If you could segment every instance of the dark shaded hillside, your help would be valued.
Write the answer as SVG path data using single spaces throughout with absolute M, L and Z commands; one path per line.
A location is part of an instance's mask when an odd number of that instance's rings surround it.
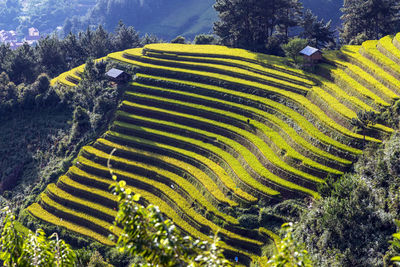
M 182 34 L 189 38 L 194 38 L 194 36 L 200 33 L 207 33 L 212 31 L 212 23 L 216 20 L 217 16 L 212 6 L 215 1 L 211 0 L 196 1 L 192 0 L 185 1 L 177 0 L 168 1 L 160 0 L 141 0 L 129 1 L 99 0 L 94 8 L 88 12 L 88 14 L 78 22 L 76 19 L 65 24 L 73 29 L 83 29 L 90 25 L 94 25 L 103 24 L 107 30 L 112 31 L 121 19 L 126 25 L 132 25 L 143 34 L 147 33 L 154 34 L 159 37 L 168 40 Z
M 94 8 L 88 12 L 86 16 L 79 19 L 73 19 L 66 24 L 68 29 L 85 29 L 88 25 L 94 25 L 103 24 L 107 30 L 112 31 L 121 19 L 127 25 L 132 25 L 143 34 L 153 34 L 168 41 L 177 36 L 182 35 L 192 40 L 197 34 L 204 33 L 212 33 L 213 29 L 213 24 L 217 19 L 217 14 L 213 7 L 215 0 L 201 0 L 203 1 L 189 0 L 185 1 L 179 0 L 173 0 L 169 1 L 161 0 L 137 0 L 131 1 L 124 0 L 120 1 L 112 0 L 99 0 Z M 303 0 L 304 7 L 312 10 L 320 19 L 324 18 L 325 21 L 332 20 L 332 24 L 335 28 L 340 25 L 340 9 L 343 3 L 343 0 L 325 0 L 321 1 L 311 0 Z

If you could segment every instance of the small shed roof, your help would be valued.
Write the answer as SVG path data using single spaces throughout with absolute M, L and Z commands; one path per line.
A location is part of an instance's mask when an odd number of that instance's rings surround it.
M 320 52 L 320 50 L 316 48 L 309 46 L 305 47 L 301 52 L 300 50 L 300 54 L 302 54 L 307 56 L 311 56 L 317 52 Z
M 114 68 L 110 69 L 106 74 L 108 76 L 114 78 L 118 78 L 123 72 L 124 74 L 124 71 Z

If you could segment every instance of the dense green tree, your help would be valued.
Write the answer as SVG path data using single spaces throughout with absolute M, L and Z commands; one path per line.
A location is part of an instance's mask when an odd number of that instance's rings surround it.
M 300 51 L 306 47 L 308 43 L 308 40 L 299 38 L 295 38 L 291 40 L 286 44 L 282 45 L 282 49 L 284 50 L 286 56 L 290 58 L 297 64 L 300 56 Z
M 99 25 L 96 30 L 94 34 L 94 37 L 92 47 L 92 53 L 89 55 L 95 58 L 99 58 L 104 56 L 108 54 L 113 50 L 110 34 L 100 25 Z
M 43 94 L 47 93 L 50 87 L 50 80 L 48 75 L 44 73 L 43 73 L 39 75 L 37 79 L 33 84 L 32 86 L 36 88 L 34 89 L 37 90 L 39 94 Z
M 350 122 L 356 129 L 356 131 L 361 131 L 363 135 L 363 141 L 365 145 L 365 142 L 366 130 L 372 126 L 376 124 L 378 118 L 377 114 L 373 111 L 359 111 L 361 112 L 357 112 L 357 118 L 352 118 Z
M 330 43 L 335 43 L 335 31 L 331 30 L 331 20 L 325 23 L 323 19 L 319 20 L 317 16 L 313 15 L 312 11 L 308 9 L 304 13 L 304 15 L 301 24 L 303 31 L 301 34 L 301 37 L 308 39 L 314 47 L 320 48 L 325 46 Z
M 154 35 L 145 34 L 145 36 L 141 39 L 140 44 L 140 46 L 144 46 L 148 44 L 157 43 L 161 42 L 163 41 L 159 39 Z
M 198 34 L 194 39 L 193 43 L 196 44 L 217 44 L 218 42 L 218 40 L 215 35 L 209 34 Z
M 283 238 L 277 245 L 277 253 L 275 253 L 267 263 L 270 267 L 281 267 L 285 266 L 292 267 L 313 267 L 312 262 L 308 253 L 305 249 L 303 244 L 299 244 L 299 242 L 294 238 L 293 233 L 294 229 L 292 223 L 287 223 L 282 225 L 281 233 L 283 234 Z
M 9 44 L 3 44 L 5 43 L 1 44 L 0 45 L 0 71 L 4 71 L 9 72 L 10 63 L 8 63 L 11 59 L 13 53 L 11 49 L 10 48 Z
M 139 35 L 132 26 L 128 27 L 127 27 L 120 21 L 114 35 L 112 39 L 113 43 L 114 50 L 120 51 L 125 49 L 139 47 L 140 45 L 140 40 Z
M 51 76 L 54 76 L 66 69 L 67 67 L 65 60 L 65 56 L 62 44 L 56 35 L 51 35 L 41 39 L 36 47 L 36 51 L 38 60 L 38 64 L 40 65 L 41 72 L 45 72 Z
M 2 260 L 4 266 L 19 266 L 34 267 L 38 266 L 49 267 L 58 266 L 63 267 L 74 266 L 75 259 L 76 255 L 64 241 L 59 239 L 57 234 L 54 234 L 47 238 L 43 230 L 39 229 L 34 233 L 30 231 L 25 235 L 18 231 L 16 225 L 16 219 L 14 214 L 6 206 L 2 211 L 4 218 L 1 224 L 0 247 L 0 260 Z
M 30 46 L 26 43 L 25 43 L 14 52 L 12 54 L 9 60 L 5 62 L 5 68 L 11 80 L 17 84 L 22 83 L 32 83 L 36 79 L 38 66 L 36 63 L 36 59 L 35 55 L 34 48 Z
M 219 239 L 216 237 L 211 245 L 208 241 L 193 240 L 190 236 L 183 237 L 171 220 L 165 218 L 157 206 L 150 205 L 144 207 L 137 203 L 140 199 L 140 195 L 134 193 L 126 186 L 126 182 L 122 180 L 112 186 L 113 192 L 119 198 L 119 206 L 114 225 L 122 226 L 122 233 L 116 239 L 116 246 L 122 252 L 128 252 L 131 256 L 136 256 L 142 259 L 141 264 L 148 266 L 179 266 L 187 264 L 192 267 L 197 266 L 232 266 L 224 257 L 221 250 L 218 246 Z M 117 180 L 116 176 L 112 175 L 113 179 Z M 110 159 L 108 164 L 111 171 Z
M 269 38 L 275 34 L 281 33 L 286 37 L 288 36 L 289 28 L 299 25 L 301 12 L 301 3 L 297 0 L 217 0 L 214 7 L 219 14 L 219 20 L 214 23 L 214 31 L 220 37 L 223 44 L 228 46 L 244 48 L 261 51 L 265 50 Z
M 393 201 L 382 197 L 382 193 L 388 190 L 382 187 L 377 187 L 366 177 L 360 173 L 345 175 L 332 185 L 332 190 L 329 196 L 313 202 L 301 216 L 300 222 L 295 225 L 295 238 L 300 242 L 305 244 L 314 262 L 319 266 L 384 266 L 385 255 L 389 247 L 389 241 L 395 229 L 393 222 L 394 215 L 388 212 L 387 205 Z M 376 160 L 369 155 L 370 162 Z
M 279 32 L 283 33 L 283 34 L 286 38 L 287 39 L 289 35 L 289 29 L 292 27 L 300 26 L 302 17 L 303 7 L 300 1 L 298 0 L 281 0 L 281 2 L 279 6 L 278 4 L 277 14 L 276 12 L 277 20 L 277 27 Z
M 171 43 L 185 44 L 186 42 L 185 37 L 181 36 L 178 36 L 172 40 L 171 39 Z
M 343 13 L 342 17 L 343 25 L 340 35 L 342 42 L 352 44 L 358 44 L 357 42 L 364 41 L 359 37 L 364 35 L 366 39 L 378 39 L 385 35 L 390 34 L 395 32 L 399 22 L 399 18 L 400 6 L 398 0 L 344 0 L 343 8 L 341 9 Z
M 70 33 L 63 39 L 62 44 L 62 49 L 64 53 L 65 57 L 65 61 L 67 65 L 67 69 L 70 69 L 81 64 L 85 63 L 86 57 L 85 51 L 81 45 L 81 41 L 77 37 L 75 34 Z

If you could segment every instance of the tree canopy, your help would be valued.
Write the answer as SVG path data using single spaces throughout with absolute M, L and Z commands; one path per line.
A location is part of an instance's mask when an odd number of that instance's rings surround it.
M 274 35 L 282 35 L 287 39 L 289 29 L 300 24 L 301 19 L 302 5 L 298 0 L 276 0 L 272 1 L 268 0 L 217 0 L 214 7 L 219 14 L 219 20 L 214 23 L 214 32 L 221 38 L 221 42 L 225 45 L 259 51 L 264 51 L 269 40 Z
M 399 20 L 400 6 L 399 1 L 395 0 L 344 0 L 343 8 L 340 10 L 344 13 L 341 18 L 343 22 L 342 29 L 340 35 L 342 42 L 350 44 L 358 44 L 368 39 L 378 39 L 388 34 L 394 33 L 398 29 L 400 18 Z

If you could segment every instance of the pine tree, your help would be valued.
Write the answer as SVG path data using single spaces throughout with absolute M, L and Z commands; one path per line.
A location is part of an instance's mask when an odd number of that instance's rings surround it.
M 325 23 L 323 19 L 319 20 L 318 21 L 318 17 L 313 14 L 311 10 L 305 10 L 301 25 L 303 28 L 303 32 L 301 33 L 301 37 L 305 38 L 311 41 L 314 46 L 318 48 L 324 47 L 327 43 L 335 43 L 335 39 L 334 37 L 335 31 L 331 30 L 331 20 Z
M 287 37 L 290 28 L 299 25 L 301 16 L 302 6 L 298 0 L 217 0 L 214 7 L 219 14 L 219 20 L 214 23 L 214 28 L 215 34 L 219 36 L 223 44 L 228 46 L 244 48 L 259 51 L 263 51 L 270 37 L 276 34 L 283 33 Z
M 341 18 L 343 21 L 343 27 L 340 34 L 341 39 L 343 43 L 357 44 L 357 42 L 361 42 L 366 39 L 378 39 L 388 34 L 395 33 L 400 20 L 399 18 L 400 10 L 400 4 L 398 0 L 344 0 L 344 4 L 341 10 L 343 14 Z
M 116 30 L 116 34 L 113 37 L 113 43 L 114 49 L 118 51 L 123 50 L 130 48 L 134 48 L 139 46 L 140 44 L 140 40 L 139 35 L 132 26 L 128 27 L 125 26 L 122 21 L 119 21 L 119 23 Z

